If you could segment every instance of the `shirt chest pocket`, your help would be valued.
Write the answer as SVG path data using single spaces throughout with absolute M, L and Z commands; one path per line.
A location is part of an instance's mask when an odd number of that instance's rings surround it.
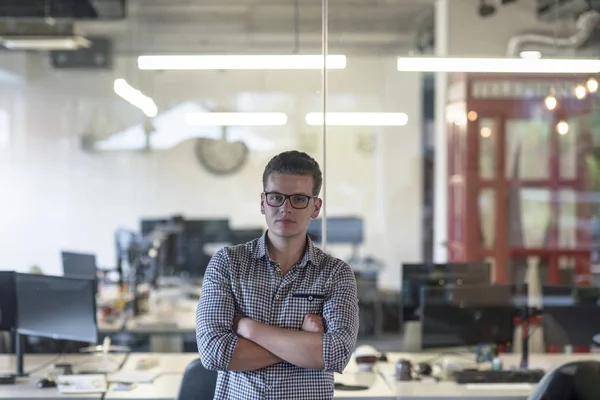
M 324 303 L 325 299 L 325 295 L 319 293 L 300 292 L 296 293 L 293 293 L 288 299 L 286 318 L 290 324 L 290 328 L 295 329 L 301 329 L 304 318 L 306 314 L 313 314 L 322 316 Z

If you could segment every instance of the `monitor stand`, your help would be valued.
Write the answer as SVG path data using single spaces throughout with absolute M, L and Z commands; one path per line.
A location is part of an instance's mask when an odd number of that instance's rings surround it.
M 15 340 L 14 347 L 15 345 L 16 369 L 16 377 L 25 377 L 29 375 L 24 372 L 24 362 L 25 340 L 25 336 L 16 332 L 14 336 Z
M 531 315 L 528 304 L 525 304 L 521 311 L 521 344 L 522 342 L 520 366 L 518 367 L 522 370 L 526 370 L 529 369 L 529 324 L 529 319 Z

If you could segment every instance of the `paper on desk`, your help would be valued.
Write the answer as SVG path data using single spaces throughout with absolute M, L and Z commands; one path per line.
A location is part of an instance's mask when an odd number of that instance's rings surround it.
M 57 388 L 60 393 L 71 394 L 90 394 L 103 393 L 107 391 L 108 384 L 104 375 L 98 374 L 89 374 L 85 375 L 62 375 L 57 378 Z
M 120 371 L 109 375 L 108 380 L 110 382 L 137 383 L 151 383 L 160 375 L 164 372 L 161 368 L 157 367 L 147 370 L 138 370 Z
M 475 384 L 467 384 L 465 385 L 468 390 L 533 390 L 534 385 L 527 383 L 477 383 Z

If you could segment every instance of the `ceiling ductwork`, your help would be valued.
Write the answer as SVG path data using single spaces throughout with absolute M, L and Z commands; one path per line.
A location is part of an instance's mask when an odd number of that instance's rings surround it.
M 589 39 L 600 19 L 600 13 L 594 10 L 589 10 L 579 15 L 576 22 L 574 33 L 566 37 L 557 37 L 550 33 L 527 33 L 514 36 L 509 40 L 507 47 L 507 53 L 508 57 L 518 57 L 520 52 L 526 46 L 530 47 L 532 46 L 543 54 L 546 51 L 550 49 L 575 49 L 580 47 Z
M 536 10 L 538 19 L 547 22 L 551 22 L 566 18 L 570 18 L 575 15 L 578 15 L 592 9 L 600 11 L 600 0 L 536 0 Z

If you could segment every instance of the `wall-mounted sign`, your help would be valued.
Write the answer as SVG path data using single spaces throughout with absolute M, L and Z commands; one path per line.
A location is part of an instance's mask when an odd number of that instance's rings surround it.
M 472 82 L 471 87 L 471 98 L 484 99 L 498 99 L 502 98 L 525 99 L 543 99 L 553 91 L 558 98 L 575 98 L 574 88 L 582 82 L 577 80 L 527 79 L 525 80 L 477 80 Z

